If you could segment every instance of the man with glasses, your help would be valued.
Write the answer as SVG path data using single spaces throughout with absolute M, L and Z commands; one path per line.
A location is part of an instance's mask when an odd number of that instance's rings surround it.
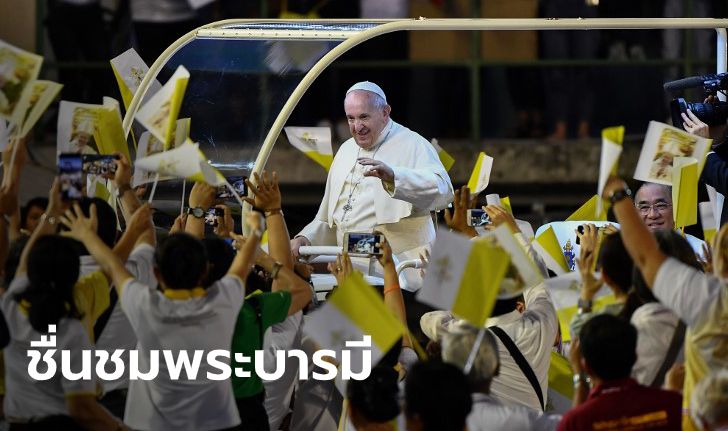
M 651 231 L 675 229 L 673 213 L 671 186 L 646 182 L 637 191 L 635 195 L 635 204 L 644 222 Z M 700 259 L 704 261 L 704 241 L 688 234 L 684 235 Z

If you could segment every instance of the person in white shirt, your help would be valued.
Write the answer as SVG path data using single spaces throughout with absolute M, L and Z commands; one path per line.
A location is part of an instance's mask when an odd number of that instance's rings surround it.
M 133 278 L 121 261 L 98 237 L 92 228 L 96 221 L 96 207 L 92 207 L 90 218 L 85 217 L 77 205 L 73 209 L 66 212 L 61 221 L 69 230 L 68 235 L 81 241 L 112 281 L 118 294 L 122 308 L 138 337 L 139 369 L 143 372 L 150 370 L 151 350 L 170 350 L 176 359 L 183 352 L 229 350 L 236 318 L 244 299 L 245 288 L 242 281 L 248 274 L 260 240 L 260 216 L 256 213 L 250 213 L 247 222 L 252 233 L 239 250 L 227 275 L 207 289 L 201 288 L 208 262 L 201 241 L 186 234 L 171 234 L 159 247 L 155 255 L 155 271 L 162 291 L 142 284 Z M 124 422 L 134 429 L 145 430 L 169 429 L 188 430 L 216 430 L 234 427 L 240 423 L 231 385 L 228 380 L 209 380 L 206 373 L 219 374 L 221 370 L 212 367 L 208 361 L 201 361 L 196 379 L 191 379 L 184 373 L 177 379 L 172 379 L 172 371 L 161 356 L 158 376 L 152 380 L 131 380 Z M 211 187 L 206 185 L 190 195 L 190 205 L 198 206 Z M 217 356 L 218 361 L 229 364 L 229 358 Z M 146 229 L 153 229 L 150 217 Z M 289 270 L 284 268 L 280 271 L 289 276 Z
M 435 230 L 431 212 L 446 207 L 453 197 L 453 189 L 450 179 L 433 146 L 420 135 L 395 122 L 390 117 L 391 108 L 382 89 L 376 84 L 366 81 L 355 84 L 347 91 L 344 106 L 352 137 L 342 144 L 334 158 L 327 180 L 325 193 L 316 216 L 291 242 L 291 250 L 297 256 L 300 247 L 306 245 L 342 245 L 344 232 L 377 230 L 386 235 L 397 260 L 418 258 L 435 238 Z M 412 291 L 418 290 L 422 282 L 418 270 L 409 269 L 404 272 L 405 284 L 403 288 Z
M 11 344 L 4 350 L 6 387 L 4 410 L 6 420 L 11 424 L 27 424 L 33 421 L 41 429 L 126 429 L 122 424 L 97 403 L 95 378 L 71 380 L 61 374 L 61 351 L 70 351 L 71 371 L 78 372 L 82 369 L 82 350 L 92 351 L 93 347 L 85 328 L 74 295 L 74 287 L 79 275 L 79 262 L 76 245 L 68 239 L 52 235 L 58 227 L 57 219 L 61 212 L 60 185 L 57 179 L 52 188 L 48 208 L 23 251 L 14 280 L 0 303 L 11 337 Z M 56 372 L 49 380 L 37 381 L 28 374 L 30 350 L 35 350 L 43 357 L 48 350 L 55 350 L 53 358 L 58 367 Z M 50 334 L 52 347 L 30 347 L 30 341 L 41 341 L 41 334 Z M 45 371 L 42 364 L 37 371 Z
M 611 201 L 614 213 L 621 226 L 621 233 L 628 251 L 655 297 L 672 310 L 687 326 L 685 338 L 685 380 L 683 388 L 683 413 L 682 430 L 699 430 L 690 415 L 690 401 L 696 384 L 711 371 L 728 367 L 728 289 L 725 283 L 725 265 L 728 247 L 728 228 L 724 225 L 715 237 L 716 251 L 713 257 L 713 265 L 717 275 L 707 274 L 664 253 L 653 236 L 640 220 L 640 215 L 630 197 L 631 193 L 623 180 L 613 177 L 607 182 L 602 197 Z
M 541 415 L 537 412 L 524 406 L 504 404 L 490 394 L 490 388 L 493 378 L 498 375 L 500 363 L 496 338 L 491 332 L 486 330 L 475 354 L 470 371 L 466 374 L 471 386 L 473 407 L 467 419 L 467 431 L 517 431 L 540 430 L 555 430 L 558 423 L 559 416 L 550 417 Z M 472 351 L 477 343 L 478 329 L 464 323 L 444 332 L 442 339 L 442 360 L 452 364 L 464 371 Z

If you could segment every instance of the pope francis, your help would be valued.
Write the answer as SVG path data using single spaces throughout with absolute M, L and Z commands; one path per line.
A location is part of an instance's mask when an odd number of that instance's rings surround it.
M 435 230 L 431 212 L 446 207 L 453 197 L 453 188 L 450 179 L 433 146 L 420 135 L 393 121 L 390 116 L 391 108 L 382 89 L 372 82 L 365 81 L 353 85 L 346 93 L 344 108 L 352 137 L 343 143 L 336 154 L 329 172 L 324 196 L 316 217 L 291 242 L 292 252 L 297 256 L 300 247 L 306 245 L 342 245 L 344 233 L 378 230 L 386 236 L 397 259 L 402 260 L 416 258 L 435 240 Z M 414 292 L 422 284 L 417 271 L 406 269 L 404 288 Z

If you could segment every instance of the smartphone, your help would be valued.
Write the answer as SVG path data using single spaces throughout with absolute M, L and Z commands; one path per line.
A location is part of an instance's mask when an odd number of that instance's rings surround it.
M 467 222 L 468 226 L 478 227 L 480 226 L 484 226 L 491 223 L 488 214 L 484 210 L 480 209 L 468 209 L 467 212 Z
M 117 170 L 116 160 L 118 160 L 118 156 L 112 155 L 101 155 L 85 154 L 81 155 L 83 164 L 83 173 L 93 175 L 105 175 L 109 174 L 113 175 Z
M 247 196 L 247 186 L 245 180 L 248 178 L 244 176 L 234 176 L 232 177 L 227 177 L 226 180 L 233 188 L 239 196 L 243 197 Z M 234 197 L 227 186 L 228 185 L 222 185 L 218 187 L 216 197 L 219 199 L 233 198 Z
M 217 217 L 224 217 L 224 210 L 221 208 L 216 208 L 214 207 L 209 209 L 205 215 L 205 223 L 214 227 L 218 226 L 217 225 Z
M 358 256 L 363 256 L 382 255 L 381 245 L 384 239 L 383 235 L 363 232 L 347 232 L 344 236 L 344 245 L 345 249 L 349 255 Z
M 78 154 L 61 154 L 58 159 L 58 173 L 61 189 L 62 200 L 82 199 L 83 195 L 83 190 L 85 178 L 83 172 L 83 162 L 82 155 Z

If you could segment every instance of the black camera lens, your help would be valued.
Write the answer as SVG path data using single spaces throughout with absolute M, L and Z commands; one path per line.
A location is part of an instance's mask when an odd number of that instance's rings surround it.
M 685 112 L 689 109 L 702 121 L 710 126 L 715 126 L 725 124 L 728 119 L 728 102 L 721 101 L 713 103 L 693 103 L 687 102 L 682 98 L 678 98 L 671 101 L 670 107 L 672 122 L 675 127 L 682 128 L 683 121 L 680 114 Z

